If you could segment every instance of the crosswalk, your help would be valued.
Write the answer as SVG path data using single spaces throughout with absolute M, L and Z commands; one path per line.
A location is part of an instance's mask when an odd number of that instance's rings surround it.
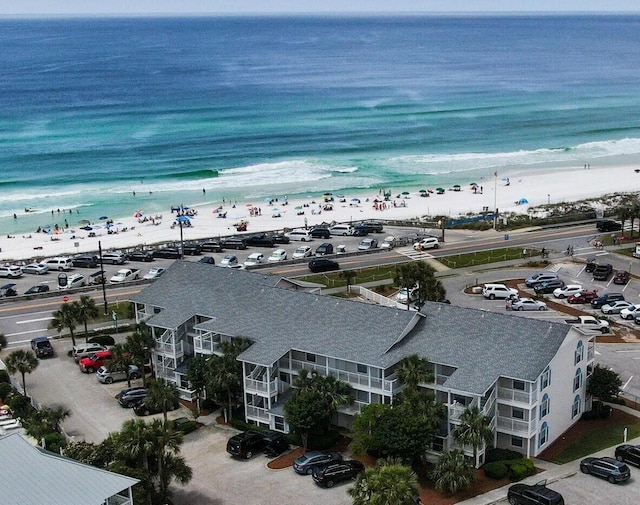
M 414 247 L 399 247 L 401 248 L 396 248 L 396 252 L 405 256 L 413 260 L 417 260 L 430 259 L 435 257 L 431 254 L 424 251 L 417 251 L 412 248 Z

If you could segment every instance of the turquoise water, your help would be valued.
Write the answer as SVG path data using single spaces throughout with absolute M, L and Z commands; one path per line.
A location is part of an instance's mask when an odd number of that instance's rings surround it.
M 171 205 L 209 203 L 223 200 L 262 201 L 267 197 L 313 195 L 328 191 L 377 193 L 378 188 L 402 189 L 468 183 L 487 176 L 542 169 L 635 162 L 640 151 L 640 16 L 526 17 L 325 17 L 29 20 L 0 21 L 0 191 L 0 233 L 15 233 L 57 222 L 57 209 L 72 211 L 74 220 L 131 215 L 140 208 L 149 213 L 166 212 Z

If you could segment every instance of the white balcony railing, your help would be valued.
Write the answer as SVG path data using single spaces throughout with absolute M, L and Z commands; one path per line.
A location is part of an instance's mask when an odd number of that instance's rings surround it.
M 249 393 L 255 393 L 265 395 L 269 394 L 273 395 L 277 394 L 277 378 L 270 382 L 264 382 L 264 381 L 247 378 L 245 378 L 245 391 Z
M 267 410 L 263 408 L 260 408 L 248 405 L 246 407 L 246 412 L 247 418 L 257 419 L 263 421 L 270 421 L 270 416 Z
M 533 403 L 533 396 L 530 392 L 500 387 L 498 390 L 498 399 L 503 400 L 514 402 L 521 403 L 529 405 Z
M 155 348 L 154 348 L 156 352 L 168 355 L 174 358 L 178 358 L 184 354 L 184 342 L 180 341 L 176 343 L 168 342 L 160 342 L 156 341 Z
M 528 437 L 534 433 L 536 428 L 535 421 L 527 421 L 515 419 L 507 417 L 499 416 L 497 420 L 497 428 L 501 431 L 506 431 L 512 434 L 521 435 Z
M 114 495 L 106 499 L 105 505 L 131 505 L 132 502 L 130 501 L 129 497 L 127 497 L 120 495 Z

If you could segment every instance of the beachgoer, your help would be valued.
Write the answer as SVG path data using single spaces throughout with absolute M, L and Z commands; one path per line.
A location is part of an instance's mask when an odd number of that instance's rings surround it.
M 522 253 L 523 254 L 523 258 L 526 258 L 527 256 L 527 249 L 525 248 Z
M 541 250 L 541 258 L 546 258 L 547 254 L 546 249 L 544 246 Z
M 15 219 L 17 219 L 17 215 L 15 212 L 13 215 L 14 220 Z

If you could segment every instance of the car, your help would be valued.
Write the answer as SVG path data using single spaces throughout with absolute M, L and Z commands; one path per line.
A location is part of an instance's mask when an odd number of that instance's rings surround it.
M 166 270 L 165 268 L 159 267 L 154 267 L 156 268 L 151 268 L 148 273 L 143 276 L 143 279 L 150 280 L 156 279 L 160 277 Z
M 613 283 L 619 285 L 623 285 L 628 283 L 630 279 L 630 274 L 628 271 L 624 270 L 616 270 L 614 276 Z
M 2 265 L 0 268 L 0 277 L 11 278 L 18 278 L 23 275 L 23 271 L 20 266 L 10 265 Z
M 594 299 L 598 297 L 598 294 L 596 290 L 589 291 L 584 290 L 568 297 L 567 302 L 571 304 L 583 304 L 590 303 Z
M 240 237 L 234 236 L 235 237 L 230 237 L 223 241 L 223 247 L 229 249 L 243 250 L 247 248 L 247 244 L 244 237 Z
M 126 255 L 127 260 L 131 261 L 150 262 L 154 260 L 154 257 L 152 252 L 144 250 L 134 250 Z
M 627 320 L 635 319 L 636 315 L 640 315 L 640 304 L 633 304 L 621 310 L 619 314 L 622 319 Z
M 123 389 L 115 395 L 115 400 L 119 400 L 122 396 L 127 395 L 135 391 L 141 390 L 145 390 L 147 389 L 143 386 L 132 386 Z
M 113 355 L 111 350 L 101 350 L 90 354 L 90 355 L 79 360 L 79 367 L 82 372 L 88 373 L 92 373 L 101 367 L 109 363 L 112 359 Z
M 631 463 L 637 466 L 640 466 L 640 445 L 623 444 L 615 448 L 615 457 L 618 461 Z
M 601 311 L 605 314 L 619 314 L 622 310 L 634 306 L 630 302 L 624 301 L 616 301 L 606 304 L 601 307 Z
M 14 283 L 10 283 L 0 287 L 0 297 L 10 297 L 17 296 L 16 284 Z
M 621 230 L 623 226 L 619 222 L 612 220 L 607 219 L 597 220 L 596 226 L 597 230 L 602 232 L 617 231 Z
M 316 467 L 312 473 L 312 477 L 315 483 L 320 486 L 329 488 L 333 487 L 336 483 L 347 480 L 352 480 L 359 474 L 364 471 L 364 465 L 360 462 L 356 460 L 343 460 L 345 461 L 333 463 L 320 467 Z
M 591 474 L 606 479 L 611 483 L 617 483 L 627 481 L 630 477 L 630 469 L 626 464 L 610 457 L 588 457 L 580 461 L 580 470 L 586 474 Z
M 157 406 L 151 406 L 147 404 L 144 400 L 140 400 L 133 407 L 134 413 L 139 416 L 146 416 L 163 412 L 162 411 L 162 408 L 158 408 Z M 181 405 L 177 399 L 173 404 L 169 410 L 177 410 Z
M 206 264 L 215 265 L 215 259 L 211 256 L 203 256 L 196 262 L 199 263 Z
M 539 272 L 525 279 L 525 283 L 527 287 L 531 288 L 537 283 L 545 281 L 558 279 L 557 274 L 549 272 Z
M 248 256 L 244 262 L 244 266 L 255 266 L 263 263 L 264 261 L 264 254 L 260 253 L 253 253 Z
M 438 238 L 434 237 L 426 237 L 413 244 L 413 249 L 417 251 L 421 251 L 427 249 L 435 249 L 439 248 L 439 242 Z
M 283 233 L 272 234 L 271 236 L 276 244 L 289 244 L 291 239 L 290 238 L 290 237 Z
M 304 242 L 313 240 L 313 238 L 310 231 L 305 229 L 294 229 L 287 233 L 287 237 L 288 237 L 290 241 L 295 240 Z
M 42 264 L 48 266 L 49 270 L 65 271 L 73 268 L 73 264 L 71 258 L 65 257 L 54 257 L 52 258 L 48 258 L 41 261 Z
M 315 227 L 311 229 L 310 234 L 312 238 L 316 238 L 329 239 L 331 235 L 331 231 L 326 227 Z
M 593 272 L 593 280 L 607 280 L 613 273 L 613 266 L 610 264 L 603 264 L 596 266 Z
M 275 240 L 273 237 L 269 236 L 265 233 L 255 234 L 250 236 L 246 238 L 246 243 L 248 246 L 263 247 L 273 247 L 275 244 Z
M 541 282 L 534 285 L 533 288 L 536 294 L 548 294 L 552 293 L 556 289 L 565 286 L 565 282 L 560 279 L 550 280 Z
M 339 223 L 329 227 L 330 235 L 337 236 L 342 236 L 353 235 L 354 228 L 351 225 Z
M 357 225 L 355 226 L 354 226 L 352 235 L 356 237 L 361 237 L 368 236 L 369 232 L 368 229 L 360 227 Z
M 589 273 L 593 272 L 597 266 L 596 259 L 595 257 L 591 256 L 592 257 L 587 257 L 586 262 L 585 271 Z
M 378 247 L 378 240 L 374 238 L 366 238 L 362 240 L 358 246 L 358 250 L 370 250 Z
M 34 352 L 38 358 L 53 357 L 54 355 L 54 350 L 47 336 L 42 336 L 31 339 L 31 348 Z
M 130 364 L 127 368 L 127 372 L 124 370 L 111 370 L 106 366 L 100 366 L 96 372 L 96 377 L 99 382 L 106 384 L 110 384 L 116 381 L 128 380 L 135 380 L 141 377 L 139 369 L 136 365 Z
M 590 302 L 591 307 L 596 309 L 602 307 L 603 305 L 611 303 L 611 302 L 625 300 L 623 293 L 606 293 L 601 295 Z
M 409 301 L 410 302 L 418 300 L 419 296 L 419 288 L 413 288 L 409 290 L 407 288 L 403 288 L 396 294 L 395 298 L 398 303 L 405 304 Z M 409 297 L 408 295 L 409 292 Z
M 165 247 L 154 251 L 152 254 L 154 259 L 155 258 L 175 259 L 179 259 L 182 257 L 180 249 L 177 247 Z
M 326 242 L 321 244 L 316 248 L 314 255 L 318 256 L 322 256 L 329 255 L 334 253 L 334 249 L 333 244 Z
M 75 361 L 78 362 L 83 358 L 87 357 L 91 355 L 96 352 L 101 351 L 107 350 L 105 346 L 101 344 L 93 342 L 86 343 L 77 345 L 72 348 L 72 355 Z
M 192 419 L 185 417 L 179 417 L 170 421 L 171 430 L 174 432 L 180 432 L 186 435 L 186 434 L 190 433 L 198 428 L 197 422 Z
M 39 284 L 41 285 L 37 285 L 33 286 L 27 290 L 24 294 L 27 295 L 39 294 L 49 292 L 50 290 L 49 286 L 44 284 Z
M 219 266 L 226 267 L 233 267 L 240 264 L 239 263 L 238 258 L 234 255 L 228 254 L 230 255 L 225 255 L 222 259 L 219 264 Z
M 107 251 L 102 254 L 102 262 L 104 263 L 116 265 L 117 264 L 121 265 L 125 263 L 127 259 L 125 255 L 119 251 Z
M 393 249 L 396 245 L 397 241 L 395 237 L 393 236 L 389 236 L 384 239 L 384 240 L 380 246 L 381 249 Z
M 253 430 L 249 430 L 233 436 L 227 441 L 226 452 L 233 456 L 249 459 L 254 455 L 263 452 L 266 444 L 264 433 Z
M 574 284 L 570 284 L 563 287 L 558 288 L 553 291 L 553 296 L 556 298 L 563 299 L 567 297 L 582 291 L 584 289 L 582 285 Z
M 295 459 L 293 466 L 295 472 L 302 475 L 311 475 L 314 469 L 326 465 L 330 463 L 339 462 L 343 460 L 342 454 L 336 452 L 314 451 L 310 451 Z
M 546 479 L 533 485 L 529 485 L 521 483 L 515 484 L 509 487 L 507 498 L 510 505 L 564 505 L 564 500 L 561 494 L 553 490 L 546 487 Z
M 292 256 L 293 259 L 300 259 L 312 256 L 313 254 L 313 250 L 308 246 L 299 246 L 294 252 Z
M 366 230 L 370 233 L 383 233 L 383 223 L 379 221 L 369 220 L 368 221 L 364 221 L 355 225 L 356 228 L 361 228 Z
M 143 387 L 137 388 L 127 388 L 119 393 L 116 397 L 118 401 L 121 406 L 127 408 L 132 408 L 139 404 L 141 400 L 144 400 L 148 393 L 147 389 Z
M 336 270 L 340 268 L 339 264 L 335 261 L 324 258 L 314 258 L 308 263 L 308 267 L 312 273 L 317 273 Z
M 71 259 L 73 267 L 84 268 L 96 268 L 100 261 L 98 257 L 94 255 L 88 254 L 79 255 L 72 258 Z
M 31 263 L 22 267 L 22 272 L 35 275 L 43 275 L 49 272 L 49 266 L 45 264 L 41 263 Z
M 269 431 L 264 433 L 265 442 L 265 446 L 263 451 L 266 456 L 270 457 L 274 457 L 278 456 L 289 449 L 290 447 L 285 434 L 280 432 Z
M 512 310 L 521 311 L 528 310 L 532 310 L 543 311 L 548 310 L 547 304 L 545 302 L 528 298 L 520 298 L 519 300 L 512 302 L 510 306 Z
M 223 249 L 221 244 L 219 242 L 215 241 L 206 241 L 200 244 L 200 246 L 202 251 L 205 252 L 222 252 Z
M 58 279 L 59 284 L 58 285 L 58 290 L 63 290 L 74 289 L 74 288 L 86 286 L 87 281 L 85 276 L 80 274 L 72 274 L 67 277 L 64 285 L 60 285 L 61 279 Z
M 287 254 L 286 250 L 282 249 L 276 249 L 268 258 L 268 262 L 272 263 L 284 261 L 287 259 Z
M 483 297 L 493 300 L 497 298 L 506 299 L 516 296 L 518 296 L 518 290 L 514 288 L 510 288 L 503 284 L 484 284 L 482 290 Z
M 190 242 L 188 243 L 184 243 L 182 247 L 182 249 L 185 255 L 200 255 L 202 252 L 201 245 L 198 243 Z

